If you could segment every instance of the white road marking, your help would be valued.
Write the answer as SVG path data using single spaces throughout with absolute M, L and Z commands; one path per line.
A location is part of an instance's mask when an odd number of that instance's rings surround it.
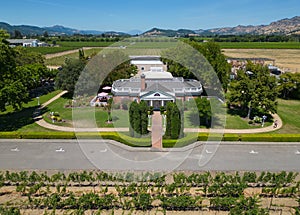
M 300 151 L 298 149 L 295 153 L 296 155 L 300 155 Z
M 10 150 L 13 152 L 19 152 L 20 151 L 17 147 Z
M 107 149 L 103 149 L 105 150 L 100 150 L 101 153 L 107 152 Z
M 252 150 L 248 153 L 253 154 L 258 154 L 258 152 L 253 150 Z
M 58 148 L 60 149 L 57 149 L 54 151 L 59 152 L 64 152 L 66 151 L 62 148 Z
M 207 150 L 206 151 L 207 154 L 212 154 L 212 152 Z

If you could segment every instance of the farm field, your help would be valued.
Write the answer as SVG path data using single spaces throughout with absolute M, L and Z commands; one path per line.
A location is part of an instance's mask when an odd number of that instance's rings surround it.
M 300 43 L 298 42 L 218 42 L 222 49 L 300 49 Z
M 26 171 L 16 172 L 0 172 L 1 185 L 0 190 L 0 212 L 19 211 L 23 214 L 48 214 L 54 212 L 54 214 L 159 214 L 230 214 L 228 213 L 239 214 L 240 210 L 252 210 L 252 214 L 292 214 L 299 209 L 299 179 L 296 173 L 282 172 L 278 173 L 264 172 L 259 173 L 253 172 L 235 173 L 213 172 L 198 172 L 188 173 L 178 172 L 169 174 L 150 172 L 125 172 L 119 173 L 95 171 L 69 172 L 30 172 Z
M 79 53 L 76 48 L 76 50 L 69 51 L 73 53 L 66 54 L 60 53 L 50 54 L 46 55 L 45 65 L 56 66 L 63 65 L 65 61 L 66 58 L 73 58 L 78 59 L 79 57 Z M 90 55 L 99 53 L 102 49 L 101 48 L 97 48 L 87 47 L 89 48 L 84 48 L 85 57 L 86 56 L 90 56 Z
M 291 72 L 300 72 L 300 49 L 223 49 L 223 52 L 226 56 L 236 58 L 260 58 L 258 57 L 266 58 L 270 58 L 275 60 L 275 66 L 278 66 L 282 71 Z

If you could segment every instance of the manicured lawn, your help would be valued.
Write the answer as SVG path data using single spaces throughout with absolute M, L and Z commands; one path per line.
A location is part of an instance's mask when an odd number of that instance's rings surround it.
M 72 127 L 72 120 L 78 120 L 83 127 L 89 127 L 88 124 L 95 121 L 98 127 L 128 127 L 128 121 L 129 123 L 128 115 L 128 111 L 122 110 L 112 110 L 111 115 L 114 123 L 107 123 L 108 116 L 107 111 L 100 107 L 80 107 L 72 109 L 73 108 L 65 108 L 65 105 L 69 104 L 70 99 L 62 97 L 47 106 L 47 112 L 43 115 L 45 120 L 50 123 L 52 123 L 51 119 L 49 118 L 50 112 L 58 112 L 62 119 L 66 121 L 65 123 L 55 122 L 54 124 L 63 126 L 67 126 Z M 93 124 L 89 126 L 94 126 Z
M 274 133 L 300 133 L 300 101 L 298 100 L 288 100 L 278 99 L 278 113 L 281 118 L 283 122 L 283 127 L 279 130 Z
M 246 129 L 257 128 L 261 127 L 261 124 L 253 125 L 249 125 L 247 120 L 240 117 L 240 116 L 227 113 L 226 116 L 226 124 L 225 128 L 228 129 Z M 185 111 L 185 116 L 184 123 L 186 128 L 197 128 L 199 124 L 199 118 L 195 117 L 195 115 L 190 111 Z M 269 126 L 273 123 L 270 122 L 267 122 L 266 121 L 265 126 Z M 204 126 L 200 126 L 200 128 L 207 128 Z
M 18 111 L 14 111 L 12 107 L 8 106 L 6 111 L 4 112 L 0 112 L 0 131 L 21 131 L 25 130 L 38 131 L 44 130 L 44 129 L 34 123 L 34 121 L 32 117 L 34 112 L 38 106 L 38 103 L 36 97 L 26 104 L 25 103 L 23 109 Z M 41 104 L 47 101 L 51 98 L 60 93 L 62 91 L 55 91 L 46 95 L 40 96 L 40 104 Z M 45 111 L 47 111 L 46 108 Z

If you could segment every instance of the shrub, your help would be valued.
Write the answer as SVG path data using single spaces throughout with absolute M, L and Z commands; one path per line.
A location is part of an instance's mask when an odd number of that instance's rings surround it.
M 193 143 L 196 141 L 197 141 L 197 133 L 188 133 L 186 136 L 180 139 L 163 139 L 163 146 L 164 148 L 183 147 Z
M 262 120 L 259 116 L 255 116 L 253 119 L 255 123 L 261 123 L 262 121 Z
M 20 138 L 20 134 L 18 132 L 14 132 L 15 131 L 11 132 L 0 132 L 0 138 L 3 139 L 7 139 L 5 138 L 10 139 L 18 139 Z
M 250 125 L 254 123 L 251 119 L 248 123 L 249 125 L 250 123 Z
M 241 142 L 242 141 L 246 141 L 267 142 L 299 142 L 300 140 L 300 134 L 270 134 L 266 133 L 268 134 L 244 134 L 240 135 Z
M 27 133 L 22 133 L 20 134 L 20 138 L 25 139 L 75 139 L 76 137 L 74 133 L 72 132 L 25 132 Z

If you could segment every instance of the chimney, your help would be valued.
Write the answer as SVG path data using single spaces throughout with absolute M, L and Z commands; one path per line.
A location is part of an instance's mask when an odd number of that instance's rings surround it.
M 141 78 L 141 91 L 144 91 L 146 88 L 145 78 L 145 74 L 143 73 L 140 78 Z

